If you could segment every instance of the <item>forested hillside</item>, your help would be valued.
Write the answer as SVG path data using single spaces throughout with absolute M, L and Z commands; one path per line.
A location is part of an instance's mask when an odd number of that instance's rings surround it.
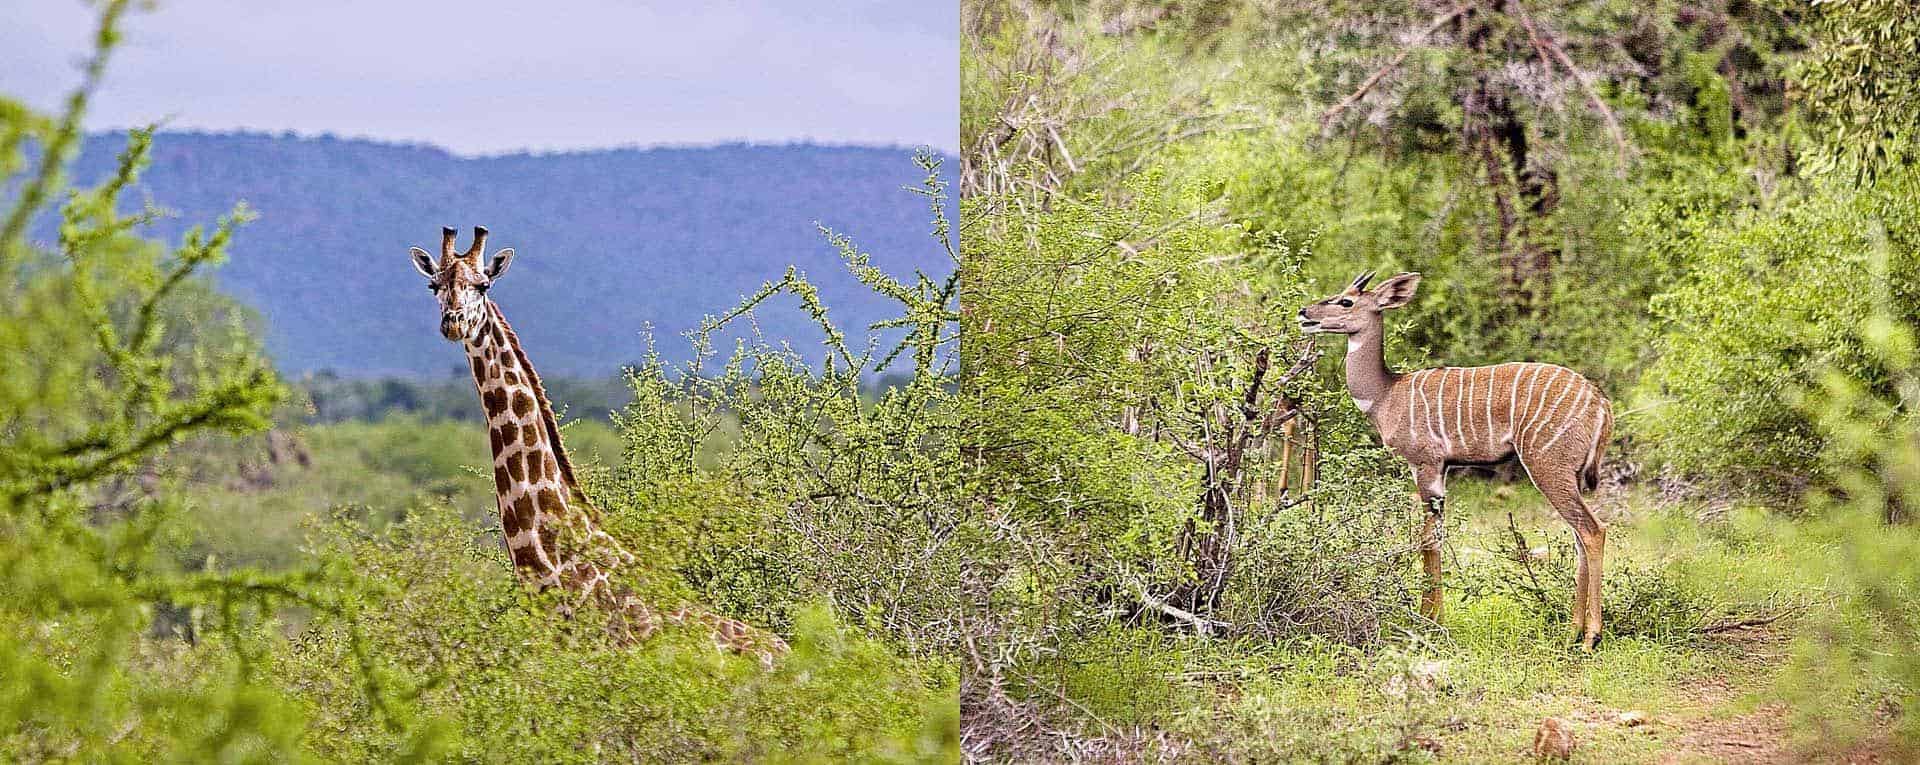
M 241 200 L 257 218 L 234 232 L 232 264 L 218 273 L 219 285 L 265 315 L 267 350 L 283 373 L 330 370 L 343 375 L 445 376 L 462 363 L 434 330 L 438 316 L 405 255 L 411 244 L 436 249 L 440 225 L 487 225 L 497 246 L 517 249 L 516 273 L 495 294 L 545 373 L 602 376 L 645 355 L 643 327 L 652 324 L 662 352 L 677 358 L 688 350 L 678 336 L 794 265 L 816 281 L 838 320 L 860 327 L 885 315 L 885 300 L 857 286 L 815 223 L 851 236 L 874 254 L 875 264 L 901 273 L 923 268 L 943 275 L 950 267 L 927 231 L 924 206 L 901 188 L 919 181 L 910 148 L 806 145 L 623 149 L 568 153 L 462 157 L 431 146 L 291 135 L 158 132 L 149 167 L 124 204 L 134 210 L 145 197 L 170 213 L 151 226 L 152 236 L 174 242 L 191 225 L 216 219 Z M 88 135 L 71 172 L 78 183 L 95 184 L 110 176 L 125 135 Z M 763 317 L 762 329 L 773 339 L 806 337 L 805 315 L 775 311 Z M 44 217 L 35 238 L 50 241 L 54 220 Z

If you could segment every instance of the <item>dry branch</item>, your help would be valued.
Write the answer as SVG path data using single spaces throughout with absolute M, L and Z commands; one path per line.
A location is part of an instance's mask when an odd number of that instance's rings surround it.
M 1566 69 L 1587 96 L 1596 111 L 1600 113 L 1611 137 L 1616 144 L 1623 168 L 1630 157 L 1631 150 L 1618 119 L 1587 78 L 1561 46 L 1551 38 L 1541 34 L 1519 0 L 1513 0 L 1510 6 L 1514 14 L 1528 34 L 1533 45 L 1548 63 L 1556 62 Z
M 1695 631 L 1701 634 L 1715 634 L 1769 625 L 1782 619 L 1800 613 L 1804 608 L 1799 606 L 1794 606 L 1768 616 L 1716 623 L 1699 627 Z
M 1143 603 L 1154 609 L 1194 628 L 1196 633 L 1204 637 L 1211 637 L 1215 629 L 1232 630 L 1232 625 L 1226 622 L 1203 617 L 1175 606 L 1151 594 L 1144 585 L 1135 584 Z
M 1368 93 L 1388 74 L 1397 68 L 1414 50 L 1414 45 L 1424 40 L 1461 15 L 1469 8 L 1464 3 L 1457 6 L 1450 12 L 1436 19 L 1412 40 L 1407 41 L 1400 52 L 1373 73 L 1354 91 L 1337 104 L 1323 112 L 1319 120 L 1323 130 L 1344 111 L 1360 101 Z

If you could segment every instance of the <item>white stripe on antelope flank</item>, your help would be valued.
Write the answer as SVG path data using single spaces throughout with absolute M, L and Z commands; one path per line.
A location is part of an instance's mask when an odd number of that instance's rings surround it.
M 1533 365 L 1527 365 L 1516 373 L 1510 393 L 1508 413 L 1509 429 L 1507 440 L 1509 445 L 1517 446 L 1516 431 L 1520 419 L 1519 402 L 1517 395 L 1521 381 L 1531 373 L 1537 376 L 1538 367 Z M 1528 392 L 1531 396 L 1531 387 Z
M 1462 444 L 1466 444 L 1470 450 L 1475 443 L 1472 439 L 1471 417 L 1470 419 L 1473 391 L 1475 386 L 1474 381 L 1478 370 L 1474 368 L 1462 368 L 1463 398 L 1457 411 L 1460 415 L 1461 435 Z
M 1564 418 L 1565 421 L 1555 435 L 1542 446 L 1543 450 L 1549 448 L 1556 442 L 1578 422 L 1578 416 L 1581 412 L 1583 407 L 1591 400 L 1594 389 L 1590 386 L 1583 386 L 1572 407 Z
M 1472 387 L 1468 370 L 1460 369 L 1461 384 L 1465 391 L 1456 391 L 1455 402 L 1456 409 L 1455 426 L 1455 435 L 1459 437 L 1459 442 L 1465 446 L 1470 447 L 1463 425 L 1463 415 L 1466 411 L 1464 396 L 1470 396 Z
M 1534 425 L 1534 438 L 1540 438 L 1541 433 L 1548 431 L 1548 425 L 1558 424 L 1562 416 L 1560 407 L 1574 392 L 1574 388 L 1580 385 L 1580 375 L 1568 368 L 1560 377 L 1568 382 L 1561 389 L 1561 394 L 1549 405 L 1540 407 L 1540 421 Z
M 1491 449 L 1496 446 L 1493 441 L 1494 436 L 1493 401 L 1495 394 L 1495 387 L 1497 383 L 1497 372 L 1495 367 L 1487 367 L 1488 387 L 1488 393 L 1484 403 L 1486 428 L 1485 436 Z
M 1439 380 L 1435 396 L 1436 407 L 1438 416 L 1438 436 L 1443 446 L 1443 453 L 1452 453 L 1452 443 L 1446 432 L 1447 428 L 1445 413 L 1445 407 L 1446 401 L 1445 390 L 1450 368 L 1441 368 L 1438 376 Z
M 1441 436 L 1435 425 L 1436 416 L 1444 417 L 1439 414 L 1440 399 L 1437 391 L 1428 395 L 1423 399 L 1424 417 L 1429 435 L 1435 440 L 1439 440 Z M 1439 385 L 1444 387 L 1444 375 L 1429 375 L 1428 378 L 1423 378 L 1423 384 L 1422 388 L 1424 394 L 1424 380 L 1436 376 L 1440 377 Z M 1438 372 L 1438 369 L 1430 371 Z
M 1430 402 L 1424 389 L 1424 384 L 1431 370 L 1422 370 L 1421 374 L 1417 377 L 1413 391 L 1419 400 L 1419 409 L 1417 422 L 1426 427 L 1428 437 L 1433 437 L 1431 429 L 1431 409 Z M 1414 423 L 1410 421 L 1409 430 L 1411 435 Z
M 1561 367 L 1548 367 L 1549 374 L 1548 383 L 1540 389 L 1540 402 L 1528 407 L 1526 414 L 1526 424 L 1521 429 L 1521 440 L 1528 440 L 1535 431 L 1540 431 L 1540 420 L 1548 411 L 1548 398 L 1553 392 L 1553 383 L 1558 383 L 1561 378 Z
M 1593 464 L 1599 451 L 1604 446 L 1601 442 L 1607 425 L 1612 419 L 1610 402 L 1596 408 L 1599 415 L 1599 420 L 1594 427 L 1593 444 L 1589 451 L 1585 464 Z

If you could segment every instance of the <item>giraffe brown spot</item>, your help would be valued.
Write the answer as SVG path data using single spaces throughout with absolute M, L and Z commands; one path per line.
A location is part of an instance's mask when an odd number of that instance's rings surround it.
M 511 385 L 517 385 L 520 381 L 516 372 L 510 369 L 508 369 L 503 371 L 504 378 L 505 382 Z
M 543 463 L 537 454 L 530 452 L 525 452 L 526 461 L 525 462 L 529 483 L 536 483 L 545 479 L 542 473 L 543 467 Z
M 504 409 L 506 404 L 504 393 L 494 388 L 489 388 L 482 392 L 483 406 L 489 415 Z
M 478 380 L 486 378 L 486 370 L 481 358 L 473 355 L 470 359 L 474 376 Z
M 506 458 L 506 466 L 512 478 L 514 483 L 519 483 L 525 480 L 525 474 L 522 462 L 523 453 L 515 453 Z
M 536 528 L 537 515 L 533 500 L 530 496 L 524 494 L 514 500 L 512 507 L 512 514 L 519 529 Z
M 538 505 L 545 512 L 557 515 L 564 515 L 567 509 L 559 493 L 549 485 L 540 489 L 538 493 Z
M 506 493 L 509 483 L 508 475 L 505 466 L 496 466 L 494 471 L 496 484 L 496 489 L 497 493 Z
M 502 444 L 510 445 L 516 441 L 519 437 L 519 430 L 516 424 L 510 422 L 502 425 L 496 432 L 498 439 L 495 443 L 495 451 L 497 452 Z
M 521 418 L 525 418 L 532 412 L 534 405 L 533 399 L 523 390 L 517 390 L 513 392 L 512 401 L 512 408 L 515 414 Z
M 514 564 L 516 568 L 527 569 L 544 573 L 540 564 L 537 548 L 542 547 L 542 540 L 536 530 L 533 544 L 529 544 L 511 551 Z
M 558 477 L 560 475 L 558 465 L 554 456 L 551 452 L 547 452 L 544 456 L 545 466 L 545 471 L 547 475 Z
M 508 424 L 502 429 L 489 429 L 492 454 L 498 454 L 505 443 L 510 443 L 511 436 L 507 435 L 503 432 L 504 428 L 512 428 L 514 425 Z
M 525 445 L 529 447 L 535 447 L 539 445 L 542 439 L 543 432 L 543 428 L 531 425 L 525 428 L 523 436 Z
M 495 323 L 490 325 L 491 335 L 495 343 L 505 347 L 506 340 L 499 325 Z
M 551 529 L 543 529 L 539 537 L 540 546 L 544 551 L 548 559 L 556 561 L 559 560 L 559 554 L 557 548 L 557 534 Z

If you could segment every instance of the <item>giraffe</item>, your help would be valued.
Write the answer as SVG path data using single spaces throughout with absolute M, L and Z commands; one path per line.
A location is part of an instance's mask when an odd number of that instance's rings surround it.
M 517 336 L 487 292 L 513 261 L 513 249 L 500 249 L 488 263 L 482 264 L 487 228 L 475 226 L 469 250 L 457 252 L 455 228 L 445 226 L 439 262 L 421 247 L 409 248 L 415 268 L 425 277 L 441 308 L 440 333 L 464 347 L 488 425 L 500 522 L 511 563 L 521 578 L 542 591 L 557 588 L 568 595 L 565 612 L 585 603 L 605 608 L 612 616 L 610 628 L 624 645 L 641 641 L 664 625 L 694 624 L 709 629 L 717 647 L 754 657 L 767 667 L 788 648 L 776 635 L 692 605 L 660 610 L 613 582 L 613 573 L 637 560 L 598 524 L 597 510 L 580 491 L 548 398 Z

